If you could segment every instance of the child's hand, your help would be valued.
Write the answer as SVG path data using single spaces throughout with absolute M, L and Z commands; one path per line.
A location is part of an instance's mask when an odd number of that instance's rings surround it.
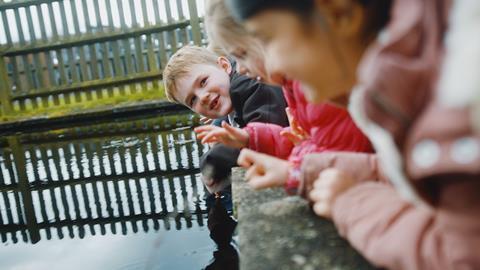
M 289 163 L 286 161 L 275 157 L 260 153 L 247 149 L 243 149 L 238 158 L 237 163 L 241 166 L 248 169 L 245 175 L 245 177 L 251 187 L 255 189 L 260 189 L 283 186 L 287 180 L 288 176 Z
M 280 135 L 284 136 L 288 139 L 295 145 L 296 145 L 309 137 L 309 134 L 300 126 L 298 122 L 293 116 L 289 107 L 286 107 L 286 112 L 289 122 L 290 129 L 288 130 L 281 130 Z
M 222 122 L 222 128 L 216 126 L 210 125 L 206 125 L 197 127 L 193 130 L 197 133 L 197 138 L 200 139 L 202 143 L 221 143 L 231 147 L 238 148 L 242 148 L 248 146 L 249 134 L 245 130 L 238 128 L 233 127 L 226 123 L 227 122 Z
M 313 190 L 309 193 L 309 197 L 313 204 L 313 209 L 316 214 L 323 217 L 327 218 L 331 218 L 332 213 L 332 209 L 336 199 L 343 193 L 352 187 L 357 183 L 352 177 L 340 170 L 331 168 L 329 169 L 323 170 L 315 181 L 313 185 Z
M 200 122 L 203 124 L 208 125 L 206 124 L 211 124 L 213 121 L 214 120 L 207 117 L 202 116 L 200 119 Z

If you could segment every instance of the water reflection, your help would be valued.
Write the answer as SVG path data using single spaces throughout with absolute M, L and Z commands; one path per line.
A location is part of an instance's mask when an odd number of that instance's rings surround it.
M 232 236 L 236 227 L 237 223 L 231 216 L 231 214 L 225 207 L 225 199 L 232 200 L 229 198 L 223 198 L 220 196 L 216 196 L 215 202 L 208 215 L 208 228 L 210 232 L 210 238 L 217 244 L 217 249 L 213 254 L 213 258 L 210 264 L 204 270 L 239 270 L 239 258 L 237 250 L 232 244 Z
M 127 240 L 132 249 L 145 247 L 149 242 L 154 248 L 151 252 L 154 259 L 165 248 L 171 252 L 172 243 L 165 239 L 175 234 L 175 242 L 183 240 L 195 246 L 195 237 L 200 237 L 204 254 L 196 249 L 190 257 L 200 256 L 197 269 L 207 264 L 212 252 L 213 243 L 204 241 L 209 236 L 203 224 L 207 211 L 204 200 L 205 191 L 198 177 L 199 156 L 206 151 L 196 140 L 191 128 L 195 120 L 189 114 L 122 123 L 108 124 L 39 133 L 24 134 L 8 137 L 0 149 L 0 239 L 9 248 L 2 252 L 2 269 L 13 259 L 4 257 L 21 249 L 23 254 L 41 252 L 47 254 L 45 250 L 65 248 L 70 257 L 69 249 L 75 250 L 77 245 L 94 247 L 105 245 L 112 249 L 120 249 L 119 239 Z M 146 258 L 144 249 L 141 262 L 129 262 L 133 268 L 123 265 L 121 269 L 136 269 L 135 264 L 141 264 L 143 269 L 191 269 L 192 264 L 185 268 L 157 268 L 163 264 L 173 262 L 171 258 L 161 262 Z M 187 237 L 192 231 L 202 232 L 202 235 Z M 147 237 L 145 233 L 160 233 L 155 237 Z M 114 257 L 123 260 L 120 250 Z M 98 264 L 94 269 L 105 269 Z M 11 267 L 30 268 L 17 265 Z M 90 240 L 81 242 L 85 237 Z M 70 263 L 79 260 L 73 258 Z M 36 265 L 43 264 L 36 260 Z

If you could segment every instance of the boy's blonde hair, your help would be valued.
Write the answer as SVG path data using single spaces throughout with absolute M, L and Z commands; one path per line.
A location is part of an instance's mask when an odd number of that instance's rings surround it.
M 186 75 L 191 71 L 191 67 L 198 64 L 205 64 L 216 65 L 217 63 L 218 56 L 214 53 L 205 48 L 191 45 L 187 45 L 178 50 L 169 60 L 163 71 L 163 77 L 165 92 L 167 99 L 172 102 L 179 103 L 183 103 L 174 96 L 179 91 L 176 87 L 176 82 L 181 78 Z

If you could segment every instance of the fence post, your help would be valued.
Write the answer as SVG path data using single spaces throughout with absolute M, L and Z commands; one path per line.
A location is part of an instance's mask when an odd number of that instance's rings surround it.
M 188 0 L 188 4 L 190 16 L 190 24 L 192 28 L 192 33 L 194 44 L 201 46 L 201 38 L 200 21 L 198 15 L 196 3 L 196 0 Z
M 12 153 L 15 164 L 15 168 L 18 178 L 18 186 L 21 193 L 24 207 L 24 212 L 26 225 L 30 235 L 30 239 L 32 243 L 37 243 L 41 239 L 40 235 L 39 230 L 36 219 L 31 190 L 29 184 L 27 174 L 25 169 L 26 165 L 25 153 L 19 139 L 13 136 L 10 136 L 7 138 L 9 147 Z
M 6 116 L 10 115 L 12 111 L 12 106 L 11 102 L 10 95 L 11 88 L 9 84 L 8 71 L 8 70 L 5 63 L 4 57 L 1 53 L 0 56 L 0 101 L 3 115 Z

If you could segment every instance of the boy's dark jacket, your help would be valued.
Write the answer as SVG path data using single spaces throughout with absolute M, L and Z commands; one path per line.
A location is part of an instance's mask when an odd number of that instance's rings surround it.
M 285 110 L 287 105 L 280 87 L 268 85 L 240 74 L 236 71 L 232 71 L 230 78 L 230 96 L 234 112 L 234 121 L 242 128 L 246 126 L 249 122 L 259 122 L 272 123 L 284 126 L 288 126 L 288 121 Z M 220 181 L 228 177 L 231 172 L 231 168 L 237 166 L 237 160 L 240 150 L 220 144 L 217 144 L 201 157 L 200 164 L 201 171 L 204 172 L 206 167 L 210 167 L 208 174 L 216 181 Z M 232 69 L 235 70 L 235 63 L 233 62 Z

